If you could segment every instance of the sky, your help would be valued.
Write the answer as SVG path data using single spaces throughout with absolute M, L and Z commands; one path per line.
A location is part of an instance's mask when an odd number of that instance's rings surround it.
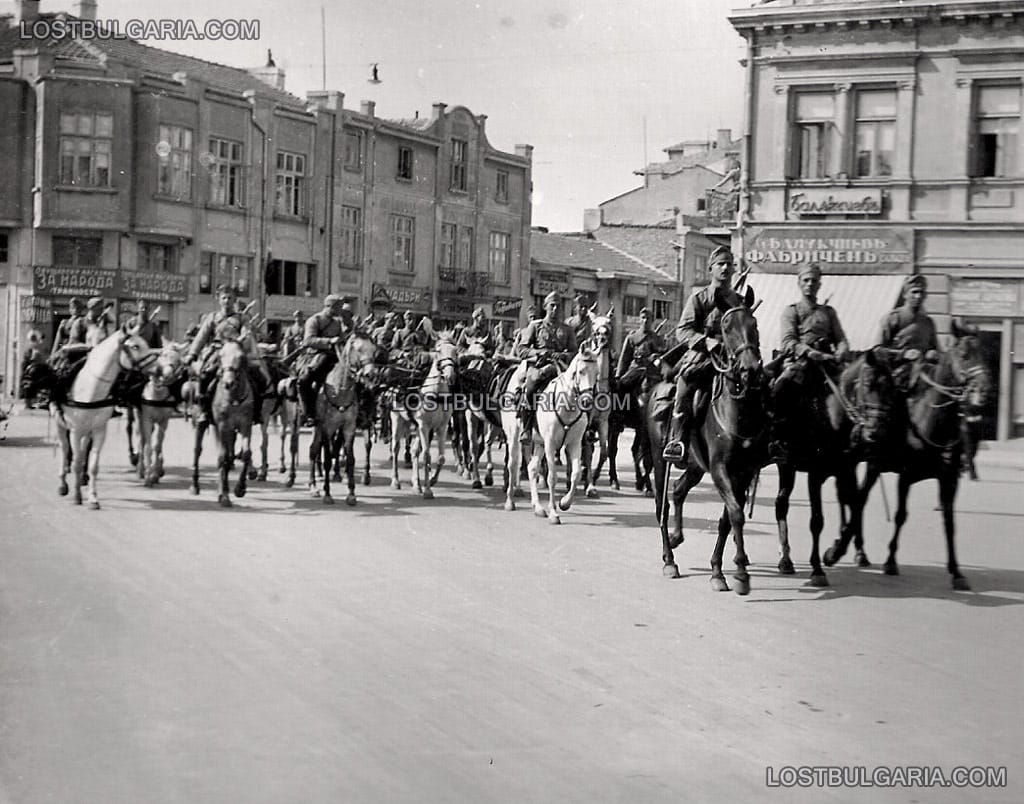
M 345 92 L 345 108 L 358 109 L 361 100 L 374 100 L 378 117 L 393 119 L 429 115 L 435 102 L 464 106 L 487 117 L 486 132 L 492 146 L 508 152 L 521 143 L 533 144 L 533 223 L 557 231 L 581 230 L 584 211 L 643 183 L 633 172 L 648 162 L 667 158 L 662 149 L 683 140 L 713 138 L 718 128 L 730 128 L 736 138 L 742 128 L 743 42 L 726 20 L 730 9 L 751 5 L 753 0 L 355 0 L 331 3 L 312 0 L 201 0 L 98 0 L 98 19 L 193 19 L 200 24 L 210 19 L 260 19 L 261 39 L 253 42 L 146 41 L 152 45 L 239 67 L 262 66 L 269 47 L 277 64 L 286 70 L 286 89 L 302 98 L 310 90 L 325 87 Z M 74 0 L 42 0 L 41 12 L 74 11 Z M 368 83 L 374 62 L 378 65 L 380 84 Z M 0 12 L 13 10 L 13 3 L 0 1 Z M 326 34 L 326 60 L 322 59 L 323 30 Z

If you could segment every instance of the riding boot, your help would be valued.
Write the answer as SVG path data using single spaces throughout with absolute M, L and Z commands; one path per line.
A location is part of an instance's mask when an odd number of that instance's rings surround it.
M 303 426 L 313 426 L 315 423 L 316 401 L 317 397 L 317 389 L 301 383 L 299 389 L 299 394 L 302 412 Z
M 772 421 L 770 429 L 770 435 L 768 447 L 769 460 L 774 463 L 787 462 L 790 457 L 787 445 L 788 440 L 787 435 L 789 431 L 788 420 L 784 418 L 777 418 Z
M 689 447 L 690 413 L 685 411 L 673 414 L 667 441 L 663 451 L 663 459 L 668 460 L 685 462 L 688 456 Z

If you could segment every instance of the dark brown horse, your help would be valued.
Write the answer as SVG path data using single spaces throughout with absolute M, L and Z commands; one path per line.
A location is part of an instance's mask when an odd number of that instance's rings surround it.
M 871 489 L 882 472 L 898 473 L 895 525 L 884 570 L 887 575 L 899 575 L 896 557 L 900 534 L 907 519 L 907 500 L 911 485 L 925 479 L 937 478 L 947 549 L 947 566 L 954 590 L 969 590 L 969 584 L 961 572 L 956 558 L 954 508 L 962 456 L 961 405 L 984 375 L 978 369 L 984 366 L 977 351 L 955 351 L 940 354 L 934 362 L 918 359 L 908 366 L 904 412 L 902 433 L 887 456 L 870 462 L 860 492 L 860 505 L 864 504 Z M 825 564 L 832 565 L 843 556 L 853 534 L 846 532 L 824 555 Z
M 895 399 L 895 387 L 884 349 L 856 354 L 834 381 L 823 364 L 810 364 L 804 367 L 800 409 L 786 412 L 804 424 L 788 438 L 786 459 L 778 461 L 779 486 L 775 506 L 780 548 L 779 571 L 783 574 L 795 573 L 790 554 L 787 520 L 790 500 L 798 471 L 806 472 L 811 513 L 809 525 L 812 538 L 810 585 L 821 588 L 830 585 L 821 564 L 819 545 L 824 522 L 821 488 L 828 477 L 835 477 L 843 526 L 858 543 L 862 527 L 862 511 L 857 487 L 856 464 L 874 456 L 891 436 L 891 414 Z M 861 550 L 858 555 L 867 562 Z
M 729 587 L 722 572 L 722 559 L 726 539 L 731 529 L 736 546 L 734 578 L 738 595 L 749 594 L 750 584 L 744 541 L 744 508 L 750 483 L 763 460 L 768 426 L 767 388 L 760 354 L 756 321 L 750 308 L 754 294 L 748 289 L 745 305 L 721 310 L 722 357 L 712 356 L 714 371 L 710 400 L 702 417 L 696 420 L 692 429 L 688 463 L 682 475 L 671 488 L 675 506 L 675 526 L 671 536 L 668 527 L 668 482 L 670 473 L 662 457 L 665 423 L 651 407 L 647 420 L 655 473 L 657 507 L 663 542 L 663 573 L 674 579 L 680 575 L 672 551 L 683 542 L 683 506 L 688 492 L 709 472 L 725 506 L 718 524 L 718 537 L 711 561 L 711 586 L 717 591 L 728 591 Z

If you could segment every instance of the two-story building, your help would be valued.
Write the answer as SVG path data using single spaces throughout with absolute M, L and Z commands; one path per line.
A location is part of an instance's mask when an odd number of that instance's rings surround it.
M 883 315 L 895 305 L 904 275 L 925 274 L 929 285 L 927 307 L 942 333 L 948 333 L 954 316 L 979 325 L 999 391 L 989 416 L 987 438 L 1024 434 L 1024 137 L 1020 136 L 1024 71 L 1024 4 L 1021 0 L 846 0 L 773 0 L 731 13 L 730 21 L 747 42 L 746 121 L 736 245 L 753 269 L 749 282 L 766 301 L 758 316 L 765 350 L 777 348 L 780 307 L 798 299 L 794 265 L 816 260 L 826 272 L 821 295 L 835 306 L 855 348 L 873 343 Z

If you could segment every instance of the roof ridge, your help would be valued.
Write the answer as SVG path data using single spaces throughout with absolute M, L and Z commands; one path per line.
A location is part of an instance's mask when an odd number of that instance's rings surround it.
M 637 263 L 643 267 L 674 281 L 675 278 L 656 266 L 649 264 L 638 258 L 610 244 L 597 240 L 601 245 L 618 254 Z

